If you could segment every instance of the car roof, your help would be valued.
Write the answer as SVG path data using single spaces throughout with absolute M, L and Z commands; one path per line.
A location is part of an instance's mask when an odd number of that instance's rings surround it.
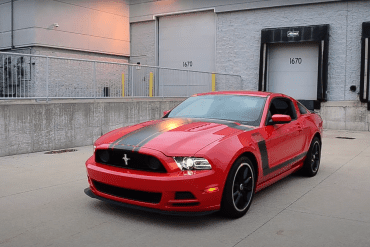
M 267 97 L 273 94 L 274 93 L 269 92 L 255 91 L 213 91 L 215 92 L 202 93 L 196 94 L 192 96 L 212 95 L 245 95 L 252 96 Z

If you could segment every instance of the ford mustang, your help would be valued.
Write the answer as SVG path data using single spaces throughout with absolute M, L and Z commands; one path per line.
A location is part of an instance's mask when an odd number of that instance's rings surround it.
M 165 112 L 163 118 L 113 130 L 100 137 L 94 144 L 94 153 L 86 162 L 89 186 L 84 192 L 91 197 L 105 201 L 131 207 L 171 214 L 201 214 L 219 211 L 232 218 L 241 217 L 248 211 L 255 193 L 298 170 L 303 174 L 311 177 L 317 174 L 320 163 L 323 123 L 321 117 L 307 110 L 302 104 L 290 97 L 277 93 L 242 91 L 227 91 L 198 94 L 190 97 L 170 111 Z

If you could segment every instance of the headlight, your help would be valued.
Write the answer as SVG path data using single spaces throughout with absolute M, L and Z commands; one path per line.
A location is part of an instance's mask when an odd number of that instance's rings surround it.
M 93 145 L 93 153 L 95 153 L 96 147 L 97 146 Z
M 176 163 L 181 170 L 209 170 L 213 168 L 211 166 L 207 159 L 202 158 L 188 157 L 173 157 Z

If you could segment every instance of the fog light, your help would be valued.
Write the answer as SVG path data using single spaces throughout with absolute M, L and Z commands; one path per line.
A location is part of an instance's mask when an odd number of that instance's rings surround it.
M 107 163 L 109 160 L 110 156 L 108 150 L 100 150 L 99 153 L 99 158 L 102 162 Z
M 155 158 L 152 157 L 149 162 L 148 167 L 153 170 L 158 170 L 161 166 L 161 165 L 160 161 Z

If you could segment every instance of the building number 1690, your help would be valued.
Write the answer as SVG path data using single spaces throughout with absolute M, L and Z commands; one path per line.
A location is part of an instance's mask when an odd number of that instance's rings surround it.
M 302 62 L 302 58 L 290 58 L 290 64 L 301 64 Z

